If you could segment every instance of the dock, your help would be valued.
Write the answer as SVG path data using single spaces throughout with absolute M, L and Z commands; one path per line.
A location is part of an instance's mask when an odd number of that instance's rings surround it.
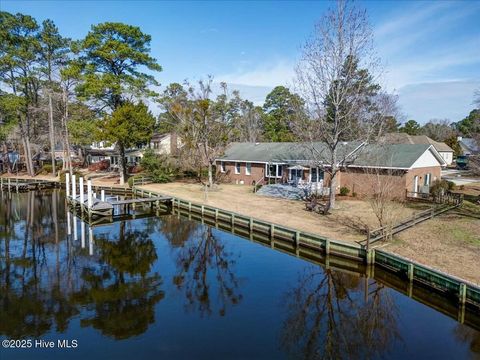
M 0 189 L 3 190 L 13 192 L 13 191 L 18 192 L 24 192 L 34 190 L 38 190 L 56 187 L 57 185 L 55 181 L 36 179 L 28 179 L 4 177 L 0 177 Z
M 66 195 L 67 203 L 72 207 L 80 210 L 81 213 L 85 213 L 89 218 L 94 217 L 109 217 L 130 215 L 137 205 L 149 205 L 152 210 L 160 207 L 160 204 L 172 204 L 173 197 L 164 196 L 160 196 L 144 198 L 140 198 L 122 199 L 118 196 L 106 196 L 103 188 L 99 195 L 92 191 L 92 185 L 91 180 L 87 180 L 87 190 L 85 193 L 84 178 L 80 176 L 77 187 L 76 175 L 73 175 L 70 182 L 69 174 L 66 174 Z

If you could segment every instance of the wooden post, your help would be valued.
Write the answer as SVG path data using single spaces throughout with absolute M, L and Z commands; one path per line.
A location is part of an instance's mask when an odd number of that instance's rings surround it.
M 409 262 L 408 267 L 407 273 L 409 281 L 412 282 L 414 278 L 414 264 L 410 263 Z
M 235 224 L 235 214 L 232 213 L 231 216 L 231 225 L 232 229 L 234 228 Z
M 460 284 L 459 293 L 459 301 L 462 305 L 466 303 L 466 288 L 467 290 L 466 284 L 462 283 Z
M 93 255 L 93 240 L 94 242 L 93 235 L 93 230 L 91 226 L 89 228 L 89 254 L 90 256 Z
M 217 223 L 218 219 L 218 213 L 219 211 L 217 207 L 215 210 L 215 220 Z
M 101 192 L 101 201 L 104 202 L 105 202 L 105 190 L 102 189 Z
M 275 230 L 275 225 L 273 224 L 271 224 L 270 231 L 270 237 L 273 241 Z
M 71 235 L 71 220 L 70 216 L 72 215 L 70 213 L 67 208 L 67 235 Z
M 249 221 L 249 231 L 252 232 L 253 230 L 253 218 L 250 218 Z
M 70 174 L 68 173 L 66 173 L 66 194 L 68 200 L 70 196 Z M 11 180 L 9 179 L 8 179 L 9 181 Z
M 431 210 L 431 214 L 430 218 L 433 218 L 434 216 L 434 207 L 432 207 Z
M 85 222 L 83 221 L 81 221 L 81 247 L 84 248 L 85 248 Z
M 75 203 L 77 201 L 76 196 L 76 175 L 72 175 L 72 197 Z
M 327 238 L 325 241 L 325 254 L 328 255 L 330 254 L 330 240 Z
M 295 233 L 295 246 L 298 248 L 300 244 L 300 233 L 301 232 L 297 231 Z
M 91 180 L 87 180 L 87 204 L 89 213 L 89 215 L 93 204 L 92 193 L 92 182 Z
M 8 179 L 8 189 L 9 193 L 11 189 L 11 183 L 10 185 L 11 181 L 9 177 Z
M 192 204 L 193 203 L 189 202 L 189 212 L 191 212 L 192 208 Z
M 203 219 L 204 213 L 204 205 L 201 205 L 201 215 Z
M 79 179 L 79 183 L 80 201 L 80 207 L 82 213 L 84 210 L 84 200 L 85 202 L 84 195 L 84 181 L 83 177 L 80 177 Z

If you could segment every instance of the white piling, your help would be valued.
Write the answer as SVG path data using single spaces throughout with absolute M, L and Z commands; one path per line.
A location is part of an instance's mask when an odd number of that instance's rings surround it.
M 66 173 L 66 195 L 68 199 L 70 196 L 70 174 L 68 173 Z
M 71 217 L 70 219 L 71 215 L 70 213 L 67 209 L 67 234 L 70 235 L 71 235 Z
M 101 192 L 101 201 L 104 202 L 105 202 L 105 190 L 102 189 Z
M 93 230 L 90 226 L 89 229 L 89 255 L 93 255 Z
M 85 248 L 85 222 L 81 221 L 81 247 L 84 248 Z
M 74 241 L 77 241 L 78 240 L 77 225 L 77 220 L 75 216 L 73 216 L 73 227 L 74 237 Z
M 79 185 L 80 197 L 80 201 L 82 212 L 85 198 L 84 200 L 84 181 L 83 177 L 80 177 L 79 180 Z
M 88 206 L 89 210 L 91 208 L 93 203 L 92 194 L 92 184 L 91 180 L 88 180 L 87 183 L 87 194 Z
M 72 175 L 72 197 L 74 201 L 78 200 L 76 198 L 76 175 Z

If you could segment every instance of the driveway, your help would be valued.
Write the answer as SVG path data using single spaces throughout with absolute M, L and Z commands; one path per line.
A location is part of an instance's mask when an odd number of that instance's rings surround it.
M 457 185 L 464 185 L 472 183 L 480 182 L 480 177 L 470 177 L 469 175 L 469 171 L 467 170 L 445 169 L 447 170 L 442 170 L 441 174 L 441 178 L 446 180 L 451 181 Z

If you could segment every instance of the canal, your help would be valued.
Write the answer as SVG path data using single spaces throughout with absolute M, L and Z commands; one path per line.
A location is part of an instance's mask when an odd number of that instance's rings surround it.
M 456 317 L 457 306 L 420 288 L 412 298 L 406 295 L 401 281 L 379 270 L 374 274 L 342 259 L 315 260 L 276 250 L 227 231 L 176 215 L 146 216 L 139 210 L 137 218 L 91 227 L 66 210 L 64 193 L 56 189 L 42 192 L 2 193 L 0 199 L 0 340 L 10 348 L 0 347 L 0 359 L 136 359 L 152 357 L 170 359 L 272 359 L 375 358 L 403 359 L 408 358 L 480 358 L 480 315 L 470 308 L 462 325 Z

